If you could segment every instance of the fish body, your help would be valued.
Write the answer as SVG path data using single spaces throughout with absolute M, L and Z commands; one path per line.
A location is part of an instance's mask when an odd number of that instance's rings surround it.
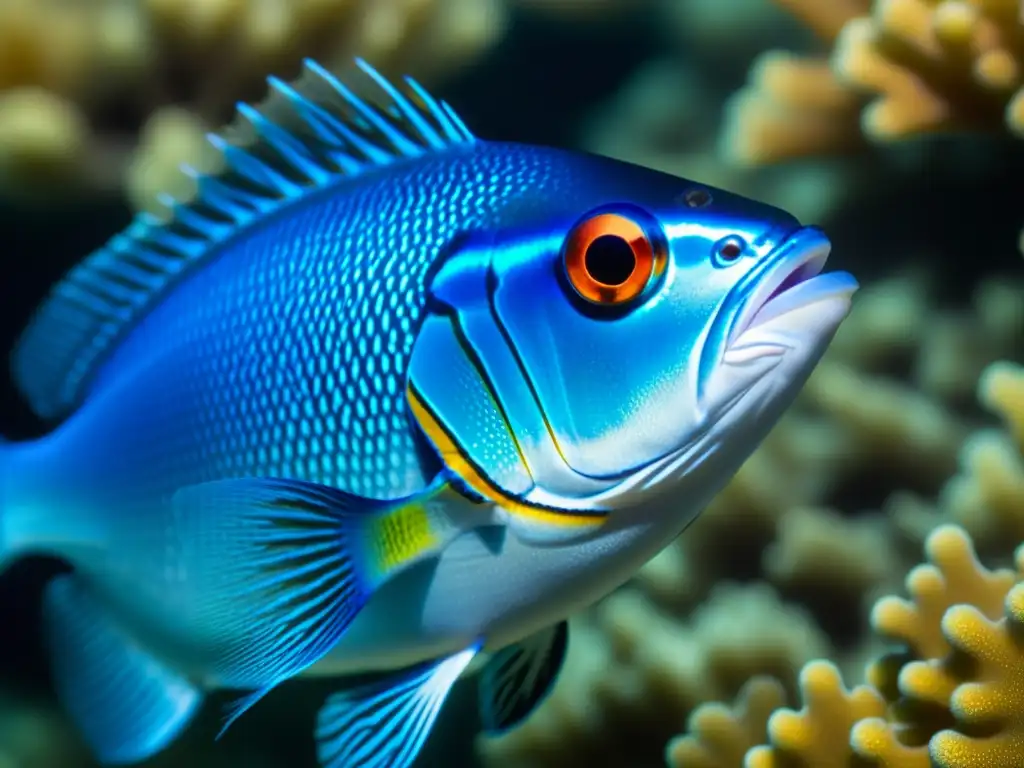
M 324 766 L 404 766 L 413 760 L 451 684 L 480 651 L 493 653 L 481 672 L 485 726 L 496 732 L 516 725 L 550 688 L 565 650 L 565 616 L 612 590 L 683 530 L 737 469 L 788 405 L 845 315 L 856 283 L 845 273 L 820 275 L 828 240 L 777 209 L 653 171 L 573 152 L 480 140 L 414 83 L 406 97 L 365 65 L 392 109 L 375 109 L 310 62 L 304 82 L 272 81 L 278 101 L 241 109 L 248 140 L 218 140 L 229 170 L 200 180 L 197 200 L 173 205 L 169 222 L 143 217 L 68 275 L 38 313 L 14 353 L 14 376 L 37 411 L 58 424 L 36 442 L 0 447 L 0 561 L 36 552 L 62 557 L 74 570 L 48 588 L 44 613 L 59 693 L 101 760 L 118 764 L 162 750 L 186 724 L 207 690 L 223 687 L 247 691 L 229 713 L 230 722 L 283 680 L 303 674 L 384 673 L 382 683 L 332 696 L 318 717 L 318 751 Z M 102 705 L 114 697 L 123 704 L 112 716 Z

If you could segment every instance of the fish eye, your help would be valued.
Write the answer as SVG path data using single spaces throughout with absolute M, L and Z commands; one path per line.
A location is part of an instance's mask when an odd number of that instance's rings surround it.
M 566 239 L 563 254 L 565 273 L 576 294 L 590 303 L 609 306 L 626 304 L 642 294 L 653 278 L 664 270 L 667 254 L 664 248 L 653 242 L 642 225 L 631 217 L 616 213 L 601 213 L 589 217 L 574 226 Z
M 712 201 L 712 194 L 705 189 L 701 188 L 694 188 L 687 191 L 683 196 L 683 201 L 689 208 L 701 208 L 709 205 Z
M 735 235 L 731 235 L 721 239 L 715 244 L 714 253 L 718 260 L 724 263 L 730 263 L 737 260 L 744 252 L 746 248 L 746 242 L 741 238 Z

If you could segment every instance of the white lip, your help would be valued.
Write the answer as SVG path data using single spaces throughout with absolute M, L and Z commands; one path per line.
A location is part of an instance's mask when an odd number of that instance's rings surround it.
M 754 326 L 783 313 L 796 306 L 791 295 L 801 289 L 818 279 L 830 254 L 831 246 L 827 241 L 822 241 L 807 249 L 797 257 L 787 259 L 769 274 L 761 283 L 748 300 L 729 340 L 728 348 L 733 348 L 741 335 Z
M 776 270 L 757 291 L 745 310 L 723 358 L 723 363 L 739 365 L 782 355 L 811 336 L 827 337 L 849 309 L 852 295 L 859 287 L 852 275 L 844 272 L 821 273 L 829 251 L 827 243 L 810 249 L 803 255 Z

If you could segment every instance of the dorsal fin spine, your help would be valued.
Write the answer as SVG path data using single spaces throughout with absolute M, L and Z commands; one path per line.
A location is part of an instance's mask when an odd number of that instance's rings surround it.
M 381 117 L 379 112 L 371 107 L 343 83 L 310 59 L 306 64 L 343 98 L 346 103 L 368 124 L 390 142 L 398 153 L 406 157 L 414 157 L 422 154 L 422 150 L 408 139 Z M 357 60 L 358 66 L 365 71 L 371 71 L 362 60 Z
M 266 194 L 295 197 L 302 188 L 300 185 L 292 183 L 281 174 L 272 169 L 269 165 L 243 148 L 234 145 L 218 134 L 210 134 L 208 138 L 215 148 L 219 150 L 230 168 L 249 181 L 261 188 L 262 194 Z
M 446 117 L 439 103 L 412 77 L 407 76 L 403 78 L 407 88 L 423 103 L 426 110 L 435 115 Z M 449 141 L 455 140 L 452 133 L 451 128 L 446 119 L 439 119 L 440 133 L 435 132 L 438 143 L 435 147 L 443 147 Z
M 318 165 L 314 156 L 304 144 L 285 130 L 268 119 L 248 104 L 240 103 L 237 110 L 249 123 L 259 136 L 276 147 L 278 152 L 297 170 L 312 183 L 320 185 L 330 177 L 331 173 Z
M 95 373 L 126 333 L 177 285 L 184 272 L 196 270 L 218 251 L 218 247 L 258 219 L 314 191 L 381 166 L 476 141 L 471 132 L 446 103 L 436 100 L 411 78 L 405 78 L 405 95 L 361 59 L 356 62 L 389 103 L 373 107 L 318 64 L 306 59 L 305 70 L 329 97 L 318 101 L 301 82 L 289 83 L 269 77 L 269 87 L 281 96 L 290 115 L 277 115 L 272 104 L 256 108 L 240 104 L 237 111 L 255 137 L 253 145 L 237 143 L 215 134 L 210 140 L 223 154 L 226 170 L 207 175 L 187 166 L 182 168 L 196 183 L 195 197 L 185 203 L 161 197 L 171 216 L 166 220 L 141 212 L 125 230 L 70 271 L 39 310 L 17 344 L 12 361 L 13 376 L 36 412 L 45 418 L 61 418 L 83 398 Z M 298 134 L 288 129 L 298 119 Z
M 346 175 L 354 175 L 362 170 L 363 164 L 347 152 L 336 131 L 331 124 L 333 119 L 326 111 L 305 99 L 289 85 L 275 78 L 271 78 L 270 85 L 287 99 L 291 106 L 323 146 L 325 154 L 333 165 Z
M 371 77 L 378 86 L 392 101 L 391 111 L 395 116 L 399 116 L 409 123 L 418 135 L 431 147 L 436 147 L 439 139 L 434 130 L 416 111 L 411 103 L 401 95 L 395 87 L 362 59 L 357 59 L 358 66 Z M 423 152 L 419 147 L 414 147 L 418 151 Z

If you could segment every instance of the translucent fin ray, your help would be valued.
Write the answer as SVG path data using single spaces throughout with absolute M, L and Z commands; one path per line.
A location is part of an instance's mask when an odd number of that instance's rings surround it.
M 48 419 L 61 419 L 85 398 L 94 375 L 123 337 L 187 276 L 215 257 L 218 247 L 254 222 L 318 190 L 387 165 L 477 141 L 453 111 L 407 77 L 401 91 L 360 58 L 357 63 L 377 92 L 372 104 L 313 61 L 307 59 L 303 75 L 292 84 L 269 78 L 270 96 L 258 106 L 239 105 L 237 122 L 209 138 L 222 155 L 224 170 L 207 175 L 185 168 L 195 179 L 198 192 L 188 201 L 164 200 L 170 210 L 167 219 L 140 213 L 129 227 L 72 269 L 35 314 L 16 346 L 11 363 L 15 381 L 37 414 Z
M 563 621 L 501 650 L 491 657 L 481 673 L 480 686 L 481 719 L 484 731 L 490 735 L 499 735 L 517 726 L 535 710 L 551 691 L 563 664 L 568 650 L 568 623 Z
M 331 696 L 319 712 L 316 733 L 318 759 L 323 768 L 408 768 L 415 760 L 427 738 L 453 685 L 481 647 L 477 644 L 452 656 L 390 676 L 383 681 Z
M 265 478 L 215 481 L 181 489 L 172 498 L 173 514 L 192 541 L 199 542 L 182 556 L 180 565 L 189 578 L 189 592 L 181 598 L 187 615 L 193 616 L 200 626 L 215 626 L 230 630 L 229 635 L 246 639 L 225 644 L 216 665 L 217 675 L 233 687 L 270 688 L 302 671 L 334 646 L 379 583 L 377 574 L 368 572 L 366 553 L 370 550 L 364 532 L 373 514 L 387 504 L 309 483 Z
M 135 763 L 146 759 L 168 746 L 189 723 L 203 701 L 203 693 L 147 653 L 108 618 L 93 596 L 72 576 L 60 576 L 48 585 L 44 601 L 44 620 L 57 693 L 99 761 L 108 764 Z

